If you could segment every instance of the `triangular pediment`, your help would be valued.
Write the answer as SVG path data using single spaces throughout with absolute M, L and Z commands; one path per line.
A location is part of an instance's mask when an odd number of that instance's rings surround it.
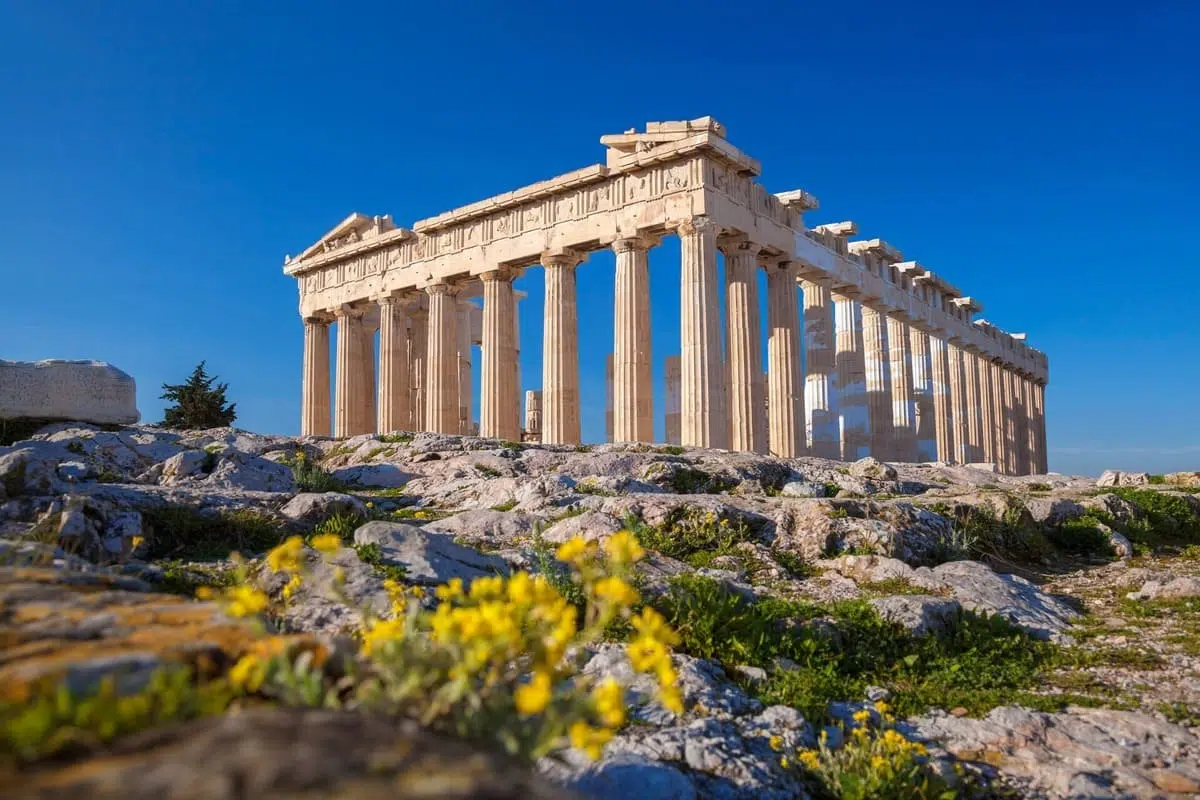
M 345 247 L 395 229 L 397 228 L 390 215 L 376 216 L 372 217 L 356 212 L 347 217 L 299 255 L 294 261 L 300 261 Z

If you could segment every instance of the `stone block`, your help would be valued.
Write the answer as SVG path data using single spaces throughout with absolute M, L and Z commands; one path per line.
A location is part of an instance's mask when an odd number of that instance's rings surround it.
M 135 383 L 131 376 L 104 362 L 55 360 L 28 362 L 0 360 L 0 419 L 26 418 L 79 421 L 100 424 L 135 424 L 140 416 L 136 408 Z

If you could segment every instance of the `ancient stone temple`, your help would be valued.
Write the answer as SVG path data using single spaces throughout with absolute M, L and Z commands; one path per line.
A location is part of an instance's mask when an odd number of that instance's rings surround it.
M 581 439 L 576 271 L 591 252 L 611 247 L 616 258 L 609 435 L 613 441 L 646 442 L 654 440 L 649 253 L 666 235 L 681 241 L 681 351 L 667 361 L 667 440 L 690 446 L 851 459 L 870 454 L 893 461 L 985 462 L 1010 475 L 1046 471 L 1044 391 L 1048 378 L 1048 358 L 1013 335 L 978 317 L 983 305 L 881 239 L 858 239 L 853 221 L 807 227 L 802 215 L 818 206 L 815 197 L 802 190 L 771 194 L 755 181 L 761 165 L 728 142 L 724 126 L 707 117 L 690 121 L 648 123 L 645 131 L 602 136 L 607 161 L 401 227 L 388 216 L 351 215 L 297 257 L 285 259 L 284 271 L 298 280 L 304 329 L 303 434 L 345 436 L 402 429 L 474 434 L 516 441 L 533 433 L 522 427 L 516 277 L 531 267 L 545 270 L 543 376 L 536 412 L 537 438 L 546 443 L 578 443 Z M 472 344 L 481 345 L 481 393 L 476 432 L 472 404 Z M 760 335 L 760 271 L 765 272 L 767 342 Z M 330 324 L 338 332 L 331 415 Z M 718 253 L 724 256 L 724 286 L 718 285 Z M 725 295 L 725 336 L 717 299 Z

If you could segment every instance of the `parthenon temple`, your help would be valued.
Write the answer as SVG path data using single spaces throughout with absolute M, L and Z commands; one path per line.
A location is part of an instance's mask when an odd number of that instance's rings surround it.
M 803 189 L 772 194 L 756 182 L 761 164 L 729 143 L 724 126 L 705 116 L 691 121 L 647 123 L 645 130 L 602 136 L 607 161 L 400 227 L 388 216 L 351 215 L 297 257 L 286 257 L 283 272 L 298 279 L 304 334 L 302 434 L 342 437 L 374 432 L 427 431 L 568 444 L 581 443 L 577 270 L 590 253 L 610 247 L 615 253 L 614 334 L 610 357 L 608 438 L 617 442 L 652 442 L 654 438 L 649 254 L 668 235 L 680 238 L 680 352 L 666 357 L 666 441 L 680 445 L 852 460 L 871 454 L 883 460 L 992 464 L 1004 474 L 1046 473 L 1046 355 L 978 316 L 983 304 L 880 238 L 860 239 L 853 221 L 807 227 L 803 217 L 819 203 Z M 520 381 L 517 276 L 539 265 L 545 274 L 542 386 L 526 393 Z M 478 429 L 472 411 L 473 344 L 481 353 Z M 765 275 L 766 342 L 760 317 L 760 269 Z M 338 329 L 331 390 L 330 325 Z

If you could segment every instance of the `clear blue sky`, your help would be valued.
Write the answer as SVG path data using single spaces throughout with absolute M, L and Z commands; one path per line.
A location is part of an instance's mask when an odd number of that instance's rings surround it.
M 726 125 L 732 142 L 761 161 L 768 190 L 808 189 L 822 200 L 809 224 L 854 218 L 863 235 L 885 238 L 986 304 L 984 316 L 1050 354 L 1052 381 L 1047 394 L 1051 469 L 1094 473 L 1108 466 L 1155 471 L 1200 467 L 1200 353 L 1196 186 L 1200 181 L 1200 5 L 1192 0 L 887 3 L 883 2 L 494 3 L 20 2 L 0 1 L 0 358 L 101 358 L 135 375 L 144 420 L 161 419 L 160 383 L 179 380 L 202 358 L 232 388 L 241 427 L 290 434 L 298 429 L 301 335 L 295 283 L 280 273 L 284 253 L 296 254 L 351 211 L 393 214 L 399 225 L 604 159 L 598 136 L 656 121 L 712 115 Z M 611 348 L 611 254 L 593 257 L 580 271 L 586 439 L 603 436 L 603 357 Z M 677 251 L 667 247 L 654 254 L 655 361 L 678 348 Z M 521 283 L 533 296 L 523 304 L 523 375 L 530 388 L 540 382 L 541 279 L 532 272 Z

